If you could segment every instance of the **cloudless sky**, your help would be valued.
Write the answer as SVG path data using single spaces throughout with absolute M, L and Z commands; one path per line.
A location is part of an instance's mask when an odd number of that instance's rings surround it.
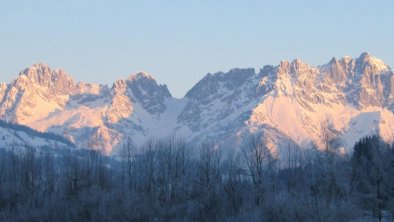
M 167 84 L 174 97 L 181 97 L 208 72 L 227 71 L 234 67 L 246 68 L 250 67 L 258 69 L 267 64 L 277 65 L 281 60 L 291 60 L 298 58 L 312 65 L 326 64 L 333 56 L 340 57 L 347 55 L 357 58 L 364 50 L 379 58 L 392 67 L 394 66 L 394 0 L 328 0 L 324 1 L 308 0 L 278 0 L 274 1 L 252 0 L 184 0 L 158 1 L 142 0 L 138 1 L 126 0 L 69 0 L 65 1 L 49 0 L 0 0 L 0 82 L 10 82 L 20 71 L 34 63 L 43 62 L 54 68 L 63 68 L 78 81 L 94 82 L 111 85 L 117 79 L 124 78 L 139 71 L 146 71 L 152 74 L 160 84 Z

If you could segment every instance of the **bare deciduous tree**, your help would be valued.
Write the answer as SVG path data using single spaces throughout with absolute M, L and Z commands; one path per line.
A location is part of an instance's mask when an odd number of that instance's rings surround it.
M 268 148 L 264 139 L 263 135 L 254 135 L 249 138 L 246 143 L 242 149 L 243 156 L 248 170 L 248 175 L 251 179 L 255 188 L 256 193 L 257 193 L 255 201 L 257 205 L 261 205 L 264 201 L 266 188 L 264 187 L 265 182 L 265 178 L 271 173 L 274 168 L 275 160 L 271 152 Z

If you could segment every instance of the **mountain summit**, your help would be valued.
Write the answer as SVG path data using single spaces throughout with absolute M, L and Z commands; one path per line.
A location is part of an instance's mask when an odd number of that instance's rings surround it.
M 59 69 L 52 70 L 45 64 L 36 64 L 22 71 L 14 81 L 8 84 L 0 84 L 0 117 L 8 121 L 29 126 L 40 131 L 47 131 L 63 135 L 79 146 L 98 149 L 107 154 L 115 153 L 125 143 L 141 144 L 151 136 L 160 137 L 176 133 L 190 143 L 196 143 L 209 139 L 223 145 L 240 146 L 244 137 L 256 133 L 263 133 L 273 152 L 281 153 L 281 148 L 291 145 L 305 147 L 312 146 L 323 147 L 325 135 L 330 134 L 345 151 L 349 151 L 357 140 L 367 135 L 380 134 L 386 141 L 393 141 L 394 123 L 394 74 L 390 67 L 368 53 L 363 53 L 357 58 L 345 57 L 337 59 L 333 58 L 326 64 L 319 66 L 311 66 L 301 60 L 283 61 L 277 66 L 266 65 L 258 73 L 253 69 L 233 69 L 226 73 L 222 72 L 208 74 L 189 90 L 184 98 L 176 99 L 172 97 L 166 85 L 160 85 L 149 73 L 141 72 L 115 82 L 112 87 L 81 82 L 77 83 L 64 71 Z

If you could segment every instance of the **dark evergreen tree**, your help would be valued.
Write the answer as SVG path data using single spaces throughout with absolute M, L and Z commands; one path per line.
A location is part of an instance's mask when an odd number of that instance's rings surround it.
M 373 217 L 378 218 L 380 222 L 383 216 L 383 212 L 387 207 L 390 197 L 389 193 L 390 189 L 389 179 L 391 176 L 390 169 L 391 153 L 388 144 L 384 144 L 378 136 L 370 136 L 372 137 L 367 137 L 356 143 L 354 147 L 354 152 L 351 160 L 352 166 L 352 189 L 358 202 L 362 208 L 368 212 L 372 213 Z

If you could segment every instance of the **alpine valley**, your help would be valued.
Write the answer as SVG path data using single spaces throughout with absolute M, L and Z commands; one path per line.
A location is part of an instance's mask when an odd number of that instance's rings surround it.
M 291 62 L 283 61 L 277 66 L 266 65 L 258 73 L 253 69 L 233 69 L 226 73 L 222 72 L 207 75 L 202 79 L 181 99 L 173 98 L 166 85 L 159 85 L 152 76 L 143 72 L 132 75 L 125 79 L 118 80 L 111 86 L 74 81 L 66 72 L 60 69 L 52 69 L 44 64 L 36 64 L 22 71 L 15 80 L 8 84 L 0 84 L 0 118 L 11 124 L 25 125 L 41 132 L 48 132 L 63 136 L 80 148 L 90 148 L 99 150 L 106 154 L 116 154 L 125 143 L 132 143 L 139 146 L 152 137 L 160 138 L 174 134 L 185 139 L 188 144 L 197 144 L 205 140 L 210 140 L 225 146 L 230 144 L 240 146 L 244 137 L 252 134 L 263 133 L 272 151 L 281 154 L 281 150 L 290 145 L 307 148 L 313 146 L 322 148 L 327 132 L 334 137 L 344 152 L 350 152 L 356 141 L 365 136 L 379 134 L 386 142 L 392 142 L 394 133 L 394 72 L 380 60 L 364 52 L 358 58 L 344 57 L 339 59 L 333 58 L 326 64 L 319 66 L 311 66 L 297 59 Z M 6 131 L 0 129 L 0 137 Z

